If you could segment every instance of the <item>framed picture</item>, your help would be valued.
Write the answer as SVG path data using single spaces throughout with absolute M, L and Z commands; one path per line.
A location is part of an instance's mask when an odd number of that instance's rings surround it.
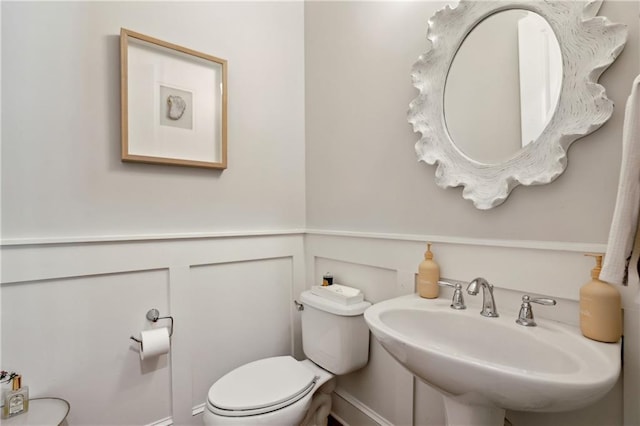
M 227 168 L 227 61 L 222 59 L 134 32 L 123 28 L 120 35 L 121 52 L 121 137 L 123 161 L 223 169 Z

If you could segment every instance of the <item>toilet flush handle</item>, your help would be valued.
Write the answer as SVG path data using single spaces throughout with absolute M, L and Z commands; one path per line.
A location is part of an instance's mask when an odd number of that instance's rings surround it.
M 304 309 L 304 305 L 296 300 L 294 300 L 294 302 L 296 306 L 298 311 L 303 311 Z

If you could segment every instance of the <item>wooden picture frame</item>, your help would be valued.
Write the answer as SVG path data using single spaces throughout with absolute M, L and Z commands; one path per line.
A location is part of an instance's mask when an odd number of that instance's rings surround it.
M 122 161 L 222 169 L 227 168 L 227 61 L 219 58 L 122 28 L 120 34 L 121 74 L 121 131 Z

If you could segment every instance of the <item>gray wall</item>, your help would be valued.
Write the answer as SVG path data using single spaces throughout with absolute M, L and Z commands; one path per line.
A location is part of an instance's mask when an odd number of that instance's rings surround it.
M 569 165 L 565 173 L 550 185 L 516 188 L 504 204 L 490 211 L 479 211 L 461 197 L 461 188 L 443 190 L 434 184 L 435 167 L 418 163 L 413 147 L 419 136 L 413 132 L 405 117 L 409 102 L 416 96 L 409 74 L 413 63 L 426 49 L 427 19 L 446 3 L 438 2 L 310 2 L 305 5 L 306 126 L 307 228 L 503 239 L 601 243 L 606 242 L 615 199 L 620 161 L 623 109 L 633 79 L 639 72 L 638 20 L 639 2 L 604 1 L 600 14 L 628 26 L 629 34 L 627 47 L 600 80 L 616 107 L 613 118 L 597 132 L 574 143 L 569 152 Z M 501 126 L 499 116 L 487 126 Z
M 2 2 L 2 235 L 4 239 L 198 232 L 302 227 L 304 223 L 304 132 L 303 5 L 298 3 L 238 2 L 67 2 Z M 119 33 L 121 27 L 229 60 L 228 169 L 222 172 L 181 167 L 123 164 L 120 160 L 120 88 Z
M 426 38 L 427 20 L 446 2 L 310 2 L 305 4 L 306 164 L 307 230 L 312 235 L 305 240 L 307 275 L 315 263 L 331 261 L 330 267 L 343 275 L 336 279 L 354 284 L 370 295 L 376 283 L 360 270 L 384 270 L 396 280 L 385 279 L 386 290 L 401 294 L 414 291 L 411 282 L 425 246 L 411 241 L 434 241 L 436 253 L 444 277 L 469 280 L 482 275 L 494 283 L 501 314 L 514 316 L 522 293 L 545 294 L 559 299 L 559 307 L 548 314 L 564 316 L 556 319 L 578 325 L 578 290 L 588 279 L 592 264 L 584 260 L 583 252 L 605 250 L 618 184 L 624 107 L 633 80 L 640 70 L 639 22 L 640 2 L 604 1 L 599 14 L 628 26 L 628 41 L 624 51 L 599 80 L 616 106 L 613 116 L 600 130 L 575 142 L 569 151 L 567 171 L 550 185 L 516 188 L 505 203 L 489 211 L 479 211 L 461 197 L 461 188 L 443 190 L 434 184 L 435 167 L 418 163 L 413 147 L 419 137 L 407 122 L 408 103 L 417 95 L 410 78 L 411 66 L 427 48 Z M 439 394 L 416 380 L 413 386 L 384 379 L 395 366 L 378 356 L 362 371 L 340 379 L 336 404 L 340 414 L 357 424 L 406 424 L 435 425 L 443 423 L 442 405 Z M 506 416 L 518 425 L 591 425 L 637 423 L 640 415 L 635 398 L 640 382 L 640 355 L 637 274 L 632 274 L 632 286 L 622 290 L 625 309 L 624 395 L 619 385 L 595 405 L 568 413 L 538 414 L 511 412 Z M 371 392 L 368 383 L 385 382 L 396 399 L 390 404 L 387 394 Z M 360 403 L 384 418 L 362 422 Z M 501 126 L 501 115 L 486 126 Z M 538 308 L 537 315 L 547 314 Z

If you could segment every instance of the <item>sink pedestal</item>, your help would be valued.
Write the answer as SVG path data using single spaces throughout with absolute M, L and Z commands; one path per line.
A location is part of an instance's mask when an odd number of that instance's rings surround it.
M 499 408 L 476 405 L 469 405 L 461 403 L 449 397 L 443 395 L 445 409 L 446 421 L 446 426 L 504 426 L 505 410 Z

